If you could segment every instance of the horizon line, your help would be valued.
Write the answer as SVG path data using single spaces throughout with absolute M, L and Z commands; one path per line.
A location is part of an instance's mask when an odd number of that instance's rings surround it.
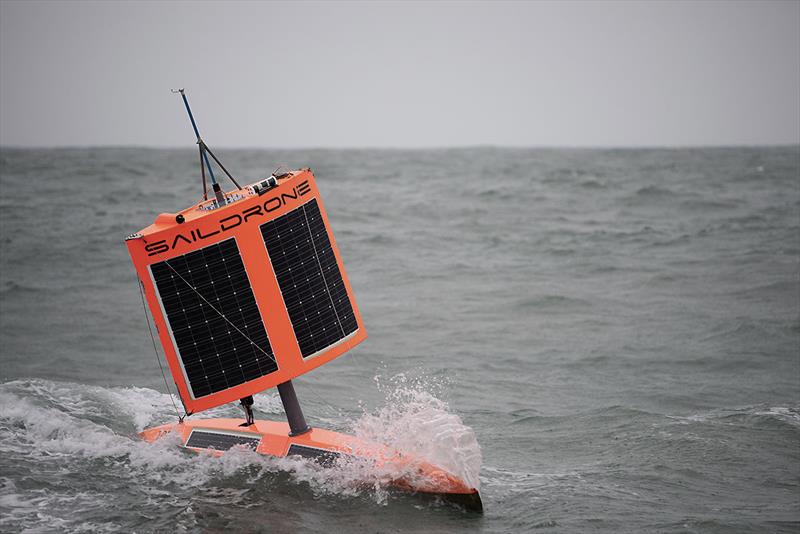
M 222 150 L 271 150 L 294 151 L 358 151 L 367 150 L 390 151 L 427 151 L 482 149 L 513 149 L 592 150 L 644 150 L 663 149 L 667 150 L 684 149 L 719 149 L 742 148 L 800 148 L 800 141 L 782 143 L 729 143 L 687 144 L 657 144 L 625 145 L 618 144 L 597 145 L 515 144 L 479 144 L 420 146 L 276 146 L 249 146 L 215 145 L 214 148 Z M 64 145 L 8 145 L 0 144 L 0 150 L 61 150 L 84 149 L 135 149 L 158 150 L 194 150 L 194 145 L 170 145 L 162 146 L 139 144 L 86 144 Z

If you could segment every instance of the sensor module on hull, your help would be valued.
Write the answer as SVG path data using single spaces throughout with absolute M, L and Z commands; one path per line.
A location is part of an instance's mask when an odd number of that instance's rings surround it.
M 159 338 L 186 414 L 175 423 L 149 429 L 141 434 L 148 442 L 177 431 L 187 449 L 222 451 L 241 445 L 263 454 L 314 458 L 327 466 L 342 458 L 364 458 L 376 465 L 389 466 L 398 476 L 390 483 L 404 489 L 450 496 L 469 509 L 481 510 L 479 492 L 451 474 L 424 461 L 343 434 L 308 427 L 290 380 L 338 357 L 367 337 L 315 180 L 310 168 L 288 171 L 241 187 L 201 138 L 183 89 L 179 91 L 197 137 L 203 192 L 203 200 L 179 212 L 159 214 L 154 223 L 125 239 L 138 275 L 143 295 L 157 328 Z M 253 420 L 253 394 L 277 386 L 289 424 Z M 245 413 L 244 422 L 228 419 L 184 420 L 188 415 L 239 400 Z M 236 187 L 226 193 L 217 181 L 209 156 Z M 208 176 L 213 196 L 209 199 Z

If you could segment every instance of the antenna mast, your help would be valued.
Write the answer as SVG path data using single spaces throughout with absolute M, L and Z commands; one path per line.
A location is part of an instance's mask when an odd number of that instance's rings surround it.
M 219 206 L 225 205 L 226 201 L 225 196 L 215 178 L 208 156 L 209 154 L 231 180 L 237 188 L 241 189 L 241 187 L 204 142 L 201 137 L 188 101 L 183 88 L 171 90 L 174 93 L 180 93 L 187 112 L 189 116 L 198 144 L 200 155 L 200 159 L 201 173 L 203 181 L 204 199 L 207 199 L 207 191 L 205 177 L 205 170 L 207 167 L 211 182 L 213 191 L 215 195 L 216 201 Z

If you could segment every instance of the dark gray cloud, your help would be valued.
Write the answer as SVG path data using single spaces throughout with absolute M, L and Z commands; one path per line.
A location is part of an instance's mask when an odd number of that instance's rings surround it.
M 181 104 L 168 88 L 186 86 L 206 140 L 213 146 L 300 147 L 506 145 L 609 146 L 799 143 L 800 135 L 800 2 L 552 3 L 436 3 L 24 2 L 0 2 L 0 143 L 7 145 L 122 145 L 187 146 L 193 141 Z

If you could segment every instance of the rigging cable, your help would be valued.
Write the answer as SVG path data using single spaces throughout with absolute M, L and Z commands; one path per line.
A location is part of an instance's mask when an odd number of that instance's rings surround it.
M 187 414 L 181 416 L 174 401 L 164 370 L 157 348 L 157 346 L 150 322 L 150 319 L 147 311 L 144 294 L 143 284 L 140 278 L 137 277 L 138 284 L 144 312 L 148 328 L 151 338 L 155 354 L 167 391 L 176 414 L 180 423 L 182 423 L 184 418 Z

